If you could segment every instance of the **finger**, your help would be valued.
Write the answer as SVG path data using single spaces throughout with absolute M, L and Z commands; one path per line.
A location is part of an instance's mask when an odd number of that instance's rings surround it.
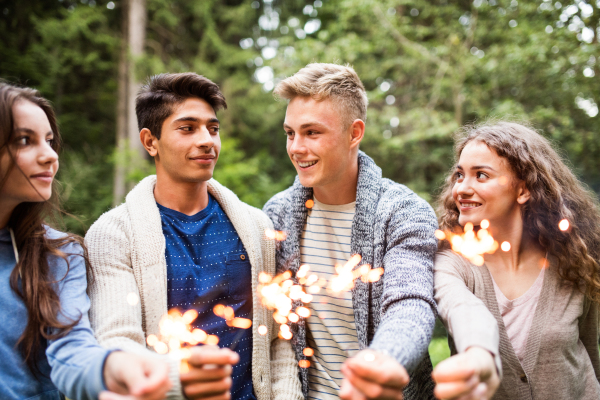
M 131 390 L 130 389 L 131 394 L 138 396 L 147 396 L 143 398 L 150 400 L 163 398 L 172 385 L 168 375 L 169 367 L 167 363 L 154 360 L 146 359 L 143 366 L 144 372 L 144 378 L 135 383 L 130 386 Z
M 389 387 L 373 381 L 366 380 L 354 373 L 348 368 L 343 366 L 342 369 L 346 369 L 344 375 L 354 389 L 364 397 L 370 399 L 393 400 L 402 399 L 402 388 L 398 387 Z
M 356 375 L 366 381 L 369 381 L 394 388 L 403 389 L 409 382 L 409 376 L 405 369 L 394 360 L 386 360 L 382 362 L 376 358 L 370 362 L 363 357 L 358 356 L 348 359 L 345 364 L 352 370 L 352 372 Z
M 98 399 L 99 400 L 136 400 L 135 396 L 127 395 L 121 395 L 113 392 L 105 391 L 104 391 L 99 394 Z
M 191 368 L 188 373 L 184 373 L 180 375 L 180 380 L 183 382 L 207 382 L 211 381 L 220 380 L 231 375 L 232 371 L 232 365 L 225 365 L 220 367 L 214 368 Z
M 184 385 L 183 391 L 187 397 L 192 398 L 197 398 L 201 396 L 203 398 L 213 396 L 222 396 L 229 393 L 232 383 L 232 379 L 228 377 L 221 380 L 212 382 L 196 382 Z
M 342 400 L 352 400 L 352 387 L 350 383 L 347 379 L 344 379 L 341 386 L 340 390 L 339 395 Z
M 192 366 L 200 366 L 210 364 L 217 365 L 236 364 L 239 360 L 238 354 L 228 349 L 215 349 L 204 346 L 202 347 L 195 347 L 187 361 Z
M 433 371 L 432 376 L 435 382 L 439 383 L 446 382 L 465 381 L 471 378 L 476 372 L 473 366 L 469 365 L 468 358 L 461 354 L 451 357 L 439 363 Z
M 477 376 L 472 376 L 469 380 L 463 381 L 440 383 L 436 384 L 434 391 L 435 397 L 439 399 L 455 399 L 460 396 L 464 396 L 470 394 L 476 388 L 479 383 L 479 380 Z

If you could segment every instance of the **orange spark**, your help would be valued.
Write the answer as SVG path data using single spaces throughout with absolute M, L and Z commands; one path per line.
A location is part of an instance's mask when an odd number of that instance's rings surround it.
M 312 199 L 308 199 L 310 200 L 307 200 L 305 204 L 307 208 L 312 209 L 314 206 L 314 201 Z
M 569 229 L 570 225 L 568 220 L 566 219 L 564 219 L 559 222 L 559 229 L 562 231 L 566 231 Z
M 474 264 L 480 266 L 484 264 L 484 260 L 483 255 L 488 254 L 492 254 L 498 249 L 499 245 L 490 234 L 488 230 L 490 224 L 488 220 L 482 220 L 480 224 L 480 228 L 476 233 L 472 223 L 465 224 L 463 234 L 458 234 L 448 231 L 444 232 L 440 231 L 436 231 L 436 237 L 440 240 L 449 240 L 452 250 L 457 253 L 462 255 Z
M 287 237 L 287 233 L 283 231 L 269 230 L 265 230 L 265 234 L 268 239 L 279 241 L 285 241 Z
M 313 356 L 314 352 L 314 350 L 310 348 L 306 347 L 308 348 L 304 348 L 303 353 L 305 356 L 309 357 Z
M 308 360 L 300 360 L 299 363 L 298 362 L 300 368 L 309 368 L 310 366 L 310 361 Z
M 264 325 L 260 325 L 258 328 L 258 332 L 260 335 L 264 335 L 266 334 L 268 330 L 266 326 Z

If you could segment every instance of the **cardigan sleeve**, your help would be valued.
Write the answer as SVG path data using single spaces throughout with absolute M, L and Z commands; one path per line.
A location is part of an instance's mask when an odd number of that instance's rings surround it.
M 587 310 L 580 323 L 579 332 L 580 340 L 584 345 L 587 352 L 594 367 L 595 375 L 600 383 L 600 357 L 598 344 L 600 337 L 600 318 L 599 303 L 589 300 L 586 296 Z
M 433 258 L 437 248 L 437 240 L 434 235 L 438 225 L 435 215 L 428 203 L 414 195 L 410 195 L 395 203 L 396 207 L 390 211 L 385 234 L 386 248 L 383 264 L 385 270 L 383 295 L 381 301 L 381 319 L 370 348 L 384 352 L 392 356 L 412 374 L 427 351 L 433 332 L 435 321 L 436 306 L 433 297 Z
M 277 334 L 278 330 L 275 322 L 272 317 L 272 311 L 268 311 L 266 324 L 269 328 L 269 334 L 275 338 L 271 341 L 270 351 L 271 398 L 274 400 L 304 400 L 298 374 L 298 365 L 290 341 L 279 338 Z M 273 229 L 272 221 L 262 212 L 258 211 L 256 219 L 259 223 L 259 233 L 262 234 L 261 247 L 264 263 L 265 261 L 264 270 L 273 275 L 275 274 L 275 246 L 273 241 L 266 239 L 263 233 L 266 229 Z
M 469 347 L 478 346 L 488 350 L 494 357 L 499 374 L 502 374 L 501 360 L 499 353 L 499 329 L 496 319 L 481 300 L 467 287 L 470 272 L 464 259 L 450 250 L 446 250 L 436 253 L 434 268 L 434 292 L 440 318 L 453 340 L 459 353 L 466 351 Z
M 92 271 L 89 281 L 89 294 L 91 302 L 90 315 L 90 321 L 99 343 L 107 348 L 116 348 L 138 354 L 158 357 L 169 360 L 169 377 L 173 385 L 168 394 L 169 398 L 183 398 L 179 376 L 179 361 L 171 357 L 161 356 L 147 348 L 145 344 L 145 334 L 142 321 L 142 305 L 140 301 L 139 289 L 134 274 L 131 259 L 129 229 L 125 218 L 119 218 L 118 212 L 123 212 L 120 207 L 103 215 L 90 229 L 86 235 L 85 239 Z

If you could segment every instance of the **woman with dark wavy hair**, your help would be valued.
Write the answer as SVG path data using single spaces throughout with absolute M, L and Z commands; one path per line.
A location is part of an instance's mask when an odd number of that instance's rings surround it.
M 443 241 L 435 262 L 435 294 L 440 316 L 448 331 L 453 356 L 437 365 L 433 374 L 436 385 L 435 394 L 439 399 L 600 399 L 599 311 L 600 291 L 600 210 L 596 199 L 574 175 L 547 139 L 528 127 L 510 121 L 464 128 L 456 142 L 456 164 L 443 187 L 439 209 L 441 229 L 461 232 L 466 224 L 472 224 L 477 232 L 483 220 L 489 221 L 489 233 L 504 246 L 493 254 L 485 254 L 483 266 L 477 266 L 448 249 L 448 243 Z
M 0 399 L 23 399 L 52 400 L 64 398 L 63 393 L 72 399 L 94 399 L 100 395 L 105 399 L 115 399 L 127 394 L 134 395 L 127 398 L 162 399 L 170 385 L 166 366 L 161 362 L 119 351 L 110 351 L 99 346 L 95 340 L 88 319 L 89 300 L 86 294 L 87 283 L 86 274 L 87 257 L 81 238 L 75 235 L 62 233 L 51 228 L 46 221 L 59 211 L 54 178 L 58 168 L 59 133 L 55 115 L 49 103 L 37 91 L 0 82 L 0 302 L 1 306 L 0 349 Z

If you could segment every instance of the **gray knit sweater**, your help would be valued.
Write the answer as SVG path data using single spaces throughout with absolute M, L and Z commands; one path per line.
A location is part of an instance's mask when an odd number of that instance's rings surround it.
M 359 171 L 355 215 L 352 227 L 351 251 L 362 256 L 361 264 L 369 264 L 374 268 L 384 268 L 384 276 L 377 282 L 369 284 L 357 279 L 352 292 L 352 297 L 358 338 L 361 349 L 368 347 L 389 354 L 405 367 L 410 374 L 411 380 L 404 392 L 404 399 L 433 399 L 432 365 L 427 350 L 432 335 L 436 314 L 436 306 L 433 296 L 433 258 L 438 246 L 434 233 L 438 226 L 435 214 L 429 204 L 406 187 L 382 177 L 381 169 L 364 152 L 359 152 Z M 275 196 L 265 205 L 264 210 L 273 221 L 275 229 L 287 232 L 287 239 L 279 244 L 276 256 L 277 268 L 279 273 L 289 270 L 296 272 L 300 264 L 300 245 L 301 233 L 307 218 L 306 201 L 314 196 L 312 189 L 302 186 L 297 177 L 293 186 Z M 293 334 L 292 344 L 298 359 L 306 359 L 302 352 L 306 345 L 305 321 L 301 320 L 291 326 Z M 300 371 L 304 396 L 308 393 L 307 368 Z

